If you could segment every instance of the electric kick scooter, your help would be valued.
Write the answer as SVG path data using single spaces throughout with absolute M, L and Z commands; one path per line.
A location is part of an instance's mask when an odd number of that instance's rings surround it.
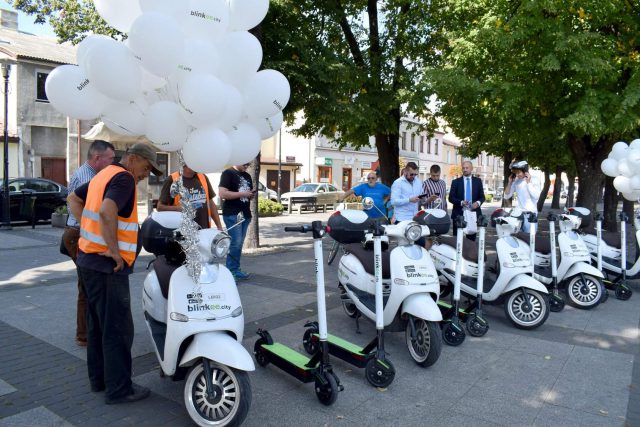
M 322 238 L 325 233 L 325 228 L 320 221 L 315 221 L 308 225 L 297 227 L 285 227 L 285 231 L 306 233 L 310 231 L 313 233 L 316 273 L 319 340 L 318 351 L 310 358 L 280 343 L 274 342 L 270 334 L 266 330 L 258 329 L 257 333 L 260 337 L 254 345 L 254 355 L 257 362 L 260 366 L 265 367 L 271 363 L 302 382 L 307 383 L 314 382 L 316 395 L 321 403 L 328 406 L 335 402 L 339 391 L 344 390 L 338 378 L 334 373 L 329 358 L 329 351 L 327 339 L 327 330 L 324 269 L 322 259 Z
M 371 233 L 366 233 L 365 241 L 373 240 L 375 282 L 375 307 L 376 337 L 364 347 L 358 346 L 336 336 L 328 334 L 327 338 L 329 353 L 334 356 L 356 367 L 365 369 L 365 377 L 373 387 L 386 388 L 393 382 L 395 375 L 395 369 L 391 361 L 387 359 L 384 347 L 383 289 L 382 266 L 382 237 L 384 233 L 384 229 L 381 225 L 379 220 L 374 220 L 371 229 Z M 308 328 L 304 333 L 303 343 L 305 350 L 311 354 L 315 354 L 319 349 L 320 336 L 317 322 L 311 322 L 304 326 Z M 316 263 L 322 262 L 322 255 L 316 259 Z

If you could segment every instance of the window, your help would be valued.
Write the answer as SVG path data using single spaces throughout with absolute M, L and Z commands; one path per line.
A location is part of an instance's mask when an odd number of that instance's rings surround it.
M 36 72 L 36 100 L 43 102 L 49 102 L 46 93 L 45 88 L 45 84 L 48 74 L 43 72 Z
M 333 192 L 337 192 L 338 190 L 337 188 L 332 185 L 328 185 L 328 187 L 329 191 Z
M 415 147 L 415 134 L 412 134 L 411 137 L 411 151 L 414 152 L 415 152 L 416 148 Z
M 151 173 L 149 176 L 149 185 L 159 185 L 163 184 L 164 180 L 169 174 L 168 164 L 169 162 L 169 157 L 168 153 L 157 153 L 157 161 L 159 168 L 163 173 L 163 176 L 158 177 Z
M 451 151 L 449 150 L 447 150 L 447 163 L 451 163 Z
M 424 153 L 424 143 L 425 139 L 424 135 L 421 135 L 420 138 L 420 153 Z
M 57 185 L 48 181 L 40 180 L 29 180 L 27 184 L 26 188 L 33 190 L 37 192 L 56 192 L 60 190 Z
M 431 141 L 430 138 L 427 142 L 427 154 L 431 154 Z
M 401 148 L 402 150 L 406 150 L 406 132 L 402 132 L 401 141 Z
M 318 182 L 331 182 L 332 180 L 332 167 L 320 166 L 318 168 Z
M 437 157 L 438 153 L 439 145 L 439 141 L 436 137 L 435 142 L 434 149 L 434 153 Z

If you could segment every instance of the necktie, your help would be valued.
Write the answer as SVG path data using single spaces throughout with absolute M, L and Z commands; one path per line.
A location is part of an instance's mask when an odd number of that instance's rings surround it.
M 465 196 L 465 200 L 470 203 L 471 203 L 471 183 L 470 178 L 466 178 Z

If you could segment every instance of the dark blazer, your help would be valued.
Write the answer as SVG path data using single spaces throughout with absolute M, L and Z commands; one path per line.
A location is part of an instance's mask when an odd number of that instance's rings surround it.
M 448 199 L 453 206 L 451 218 L 454 219 L 463 214 L 461 203 L 464 199 L 464 184 L 463 177 L 453 179 Z M 484 203 L 485 201 L 484 191 L 481 178 L 473 177 L 471 178 L 472 190 L 472 202 L 480 202 L 480 204 Z M 477 215 L 481 215 L 481 210 L 479 206 L 475 211 Z

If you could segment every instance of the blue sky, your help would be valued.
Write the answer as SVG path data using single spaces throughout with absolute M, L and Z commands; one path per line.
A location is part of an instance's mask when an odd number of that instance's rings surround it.
M 33 22 L 35 17 L 26 15 L 22 12 L 18 12 L 18 25 L 20 30 L 38 35 L 46 36 L 55 38 L 55 34 L 53 32 L 51 28 L 48 24 L 34 24 Z M 8 1 L 0 1 L 0 8 L 12 10 L 15 10 Z

